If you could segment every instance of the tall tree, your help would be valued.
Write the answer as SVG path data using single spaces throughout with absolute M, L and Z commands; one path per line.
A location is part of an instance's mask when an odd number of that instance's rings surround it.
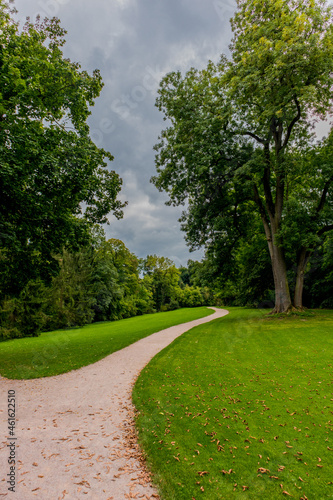
M 64 58 L 62 51 L 65 33 L 57 19 L 38 21 L 34 24 L 28 22 L 22 30 L 13 20 L 4 2 L 0 0 L 0 215 L 0 260 L 2 281 L 0 285 L 2 293 L 18 293 L 29 279 L 40 276 L 47 278 L 54 261 L 50 254 L 60 251 L 64 245 L 77 249 L 89 239 L 89 231 L 93 224 L 107 222 L 109 212 L 121 218 L 123 204 L 116 199 L 121 187 L 121 180 L 115 172 L 109 170 L 108 161 L 113 159 L 111 154 L 97 147 L 90 139 L 87 121 L 90 111 L 103 86 L 98 69 L 91 75 L 80 69 L 80 65 Z
M 177 302 L 177 295 L 180 289 L 179 284 L 180 271 L 175 266 L 171 260 L 167 258 L 154 255 L 148 255 L 141 263 L 142 271 L 144 275 L 143 281 L 147 289 L 151 291 L 154 307 L 157 311 L 166 310 L 173 305 L 172 304 Z
M 162 132 L 161 139 L 157 146 L 156 164 L 158 175 L 152 179 L 156 186 L 170 193 L 170 203 L 181 204 L 188 198 L 189 208 L 182 218 L 189 242 L 194 246 L 210 243 L 221 235 L 230 245 L 249 231 L 249 223 L 254 209 L 260 215 L 265 233 L 272 265 L 275 288 L 275 312 L 284 312 L 293 307 L 287 275 L 286 251 L 290 246 L 290 209 L 287 215 L 286 205 L 287 197 L 293 198 L 297 214 L 303 211 L 312 222 L 306 227 L 313 237 L 303 238 L 303 244 L 297 248 L 297 277 L 294 300 L 295 307 L 302 307 L 301 299 L 305 266 L 319 236 L 332 229 L 332 207 L 329 203 L 333 181 L 331 163 L 322 170 L 317 162 L 308 163 L 308 170 L 302 170 L 294 158 L 309 156 L 309 145 L 313 139 L 312 126 L 317 118 L 325 118 L 332 109 L 331 91 L 333 80 L 333 36 L 332 9 L 323 1 L 279 0 L 238 0 L 238 10 L 231 21 L 234 37 L 230 46 L 231 60 L 223 56 L 217 66 L 210 62 L 205 70 L 198 71 L 191 69 L 183 79 L 179 72 L 169 74 L 161 82 L 157 105 L 171 121 L 171 126 Z M 302 200 L 299 186 L 300 179 L 304 188 L 313 191 L 312 203 L 307 206 Z M 319 150 L 328 152 L 329 146 L 323 143 Z M 319 179 L 313 188 L 311 184 L 314 178 Z
M 57 276 L 53 278 L 52 285 L 47 293 L 48 297 L 48 313 L 50 317 L 48 327 L 52 329 L 70 327 L 78 325 L 82 326 L 93 321 L 94 313 L 92 307 L 95 302 L 93 280 L 93 253 L 91 248 L 81 249 L 74 254 L 64 249 L 62 253 L 56 256 L 60 266 L 60 271 Z
M 141 297 L 141 290 L 138 265 L 139 266 L 138 258 L 132 253 L 128 249 L 122 241 L 118 239 L 110 239 L 102 243 L 96 253 L 95 264 L 95 287 L 100 290 L 97 300 L 98 314 L 104 314 L 104 319 L 119 319 L 136 315 L 138 303 Z M 113 277 L 104 272 L 108 269 L 115 273 Z

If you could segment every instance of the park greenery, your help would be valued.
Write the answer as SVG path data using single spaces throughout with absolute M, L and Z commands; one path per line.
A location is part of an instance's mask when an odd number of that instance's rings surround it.
M 218 64 L 211 62 L 203 70 L 191 69 L 184 76 L 178 71 L 167 74 L 161 82 L 156 105 L 169 123 L 155 148 L 157 175 L 151 179 L 157 188 L 170 194 L 169 204 L 180 205 L 188 202 L 188 208 L 180 220 L 191 248 L 206 247 L 208 260 L 221 268 L 220 278 L 224 284 L 228 273 L 232 282 L 235 274 L 252 273 L 252 263 L 248 257 L 248 252 L 254 256 L 257 252 L 263 268 L 270 261 L 269 279 L 274 278 L 275 313 L 303 308 L 304 275 L 319 255 L 325 260 L 332 243 L 329 235 L 333 228 L 332 181 L 333 130 L 325 139 L 315 141 L 314 126 L 319 119 L 327 119 L 332 112 L 333 46 L 332 8 L 322 0 L 307 0 L 267 1 L 237 0 L 238 9 L 230 22 L 234 35 L 230 48 L 230 60 L 223 54 Z M 262 253 L 265 240 L 267 257 Z M 229 293 L 233 293 L 229 282 Z
M 0 181 L 0 286 L 2 294 L 17 295 L 30 280 L 41 279 L 48 282 L 57 271 L 57 265 L 52 255 L 61 251 L 64 246 L 74 250 L 89 242 L 93 225 L 107 222 L 109 212 L 121 218 L 123 205 L 117 198 L 122 184 L 118 174 L 108 168 L 107 160 L 112 160 L 111 154 L 97 147 L 90 138 L 87 121 L 90 111 L 103 86 L 99 70 L 94 71 L 92 76 L 81 70 L 80 65 L 64 58 L 62 51 L 65 33 L 57 19 L 39 21 L 35 24 L 27 22 L 22 29 L 14 22 L 9 11 L 1 0 L 0 7 L 0 137 L 1 176 Z
M 133 396 L 137 412 L 137 425 L 140 443 L 143 447 L 161 497 L 170 500 L 238 498 L 247 499 L 277 499 L 285 497 L 301 499 L 331 498 L 333 485 L 331 472 L 333 449 L 332 388 L 333 367 L 332 362 L 332 310 L 318 311 L 313 316 L 308 312 L 276 318 L 254 309 L 230 308 L 228 316 L 199 326 L 185 333 L 157 355 L 142 371 L 134 387 Z
M 125 204 L 117 199 L 122 182 L 118 175 L 108 167 L 113 158 L 111 153 L 97 147 L 90 138 L 87 121 L 95 100 L 101 92 L 103 85 L 98 69 L 91 75 L 64 57 L 62 51 L 65 33 L 58 19 L 39 20 L 34 24 L 28 21 L 22 29 L 13 19 L 13 11 L 0 0 L 0 157 L 1 165 L 0 188 L 0 339 L 37 335 L 41 331 L 87 324 L 96 321 L 119 319 L 149 312 L 201 305 L 208 300 L 209 291 L 183 285 L 179 279 L 180 273 L 169 259 L 150 255 L 141 262 L 119 241 L 105 239 L 102 224 L 107 223 L 110 215 L 120 218 Z
M 327 118 L 332 111 L 333 37 L 332 10 L 321 0 L 256 1 L 239 0 L 237 12 L 231 21 L 234 35 L 230 48 L 231 59 L 223 55 L 217 65 L 211 62 L 202 70 L 191 69 L 184 77 L 178 72 L 169 73 L 161 82 L 157 104 L 169 122 L 155 148 L 157 175 L 152 179 L 157 188 L 169 192 L 171 204 L 188 204 L 180 221 L 190 248 L 205 247 L 207 256 L 200 262 L 189 261 L 186 267 L 177 268 L 169 258 L 155 255 L 138 258 L 119 239 L 106 239 L 103 227 L 111 217 L 121 218 L 126 202 L 118 199 L 123 180 L 111 168 L 112 154 L 96 146 L 90 138 L 88 118 L 104 84 L 97 69 L 91 75 L 62 55 L 66 32 L 57 18 L 41 20 L 21 26 L 14 21 L 14 13 L 4 0 L 0 2 L 0 340 L 37 335 L 42 331 L 81 326 L 94 322 L 115 320 L 143 314 L 211 304 L 263 306 L 275 305 L 275 313 L 310 307 L 333 307 L 333 221 L 332 186 L 333 132 L 316 141 L 313 129 L 316 120 Z
M 102 240 L 97 248 L 85 247 L 74 253 L 64 249 L 62 253 L 54 256 L 59 266 L 59 271 L 48 286 L 40 279 L 29 281 L 17 297 L 3 298 L 1 313 L 0 340 L 30 336 L 37 336 L 40 332 L 86 325 L 95 322 L 115 320 L 151 313 L 168 311 L 186 307 L 196 307 L 215 302 L 213 295 L 207 287 L 190 286 L 181 280 L 181 272 L 169 259 L 152 255 L 144 259 L 139 259 L 127 249 L 122 241 L 113 239 L 107 241 Z
M 106 238 L 103 226 L 112 217 L 121 218 L 126 202 L 118 198 L 123 180 L 111 168 L 112 154 L 92 143 L 87 120 L 104 84 L 97 69 L 91 75 L 63 56 L 65 33 L 57 18 L 28 22 L 21 28 L 14 20 L 14 12 L 4 0 L 0 2 L 0 374 L 13 380 L 52 376 L 88 365 L 154 332 L 211 314 L 206 305 L 224 305 L 231 311 L 227 316 L 188 331 L 160 353 L 144 368 L 134 388 L 138 435 L 160 493 L 166 499 L 271 498 L 328 498 L 332 496 L 332 380 L 333 238 L 332 168 L 333 158 L 333 129 L 321 140 L 316 139 L 314 125 L 332 114 L 333 44 L 332 9 L 322 0 L 237 0 L 238 9 L 231 22 L 234 35 L 229 58 L 223 55 L 218 63 L 209 62 L 205 69 L 170 73 L 162 79 L 156 104 L 168 122 L 155 147 L 157 173 L 151 181 L 170 196 L 168 204 L 187 206 L 180 220 L 190 249 L 205 248 L 205 257 L 179 268 L 168 258 L 151 254 L 139 259 L 120 239 Z M 268 315 L 258 308 L 272 306 L 274 314 Z M 313 313 L 303 308 L 319 308 Z
M 214 312 L 205 307 L 187 308 L 152 315 L 148 315 L 111 322 L 101 322 L 73 329 L 59 330 L 51 332 L 44 332 L 37 338 L 23 338 L 2 343 L 1 347 L 0 368 L 0 375 L 12 379 L 29 379 L 53 376 L 89 365 L 147 336 L 170 327 L 210 315 Z

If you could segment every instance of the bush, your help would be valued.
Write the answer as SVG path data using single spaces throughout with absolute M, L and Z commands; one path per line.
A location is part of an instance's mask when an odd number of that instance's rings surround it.
M 46 289 L 42 281 L 37 280 L 35 281 L 29 281 L 20 294 L 18 298 L 6 298 L 3 302 L 0 309 L 1 324 L 0 333 L 0 339 L 3 340 L 11 338 L 19 338 L 27 336 L 38 336 L 41 330 L 44 328 L 47 321 L 47 316 L 44 311 L 46 300 Z
M 186 285 L 184 289 L 180 291 L 179 295 L 179 299 L 181 307 L 196 307 L 204 305 L 205 301 L 204 297 L 199 287 L 191 287 L 187 285 Z

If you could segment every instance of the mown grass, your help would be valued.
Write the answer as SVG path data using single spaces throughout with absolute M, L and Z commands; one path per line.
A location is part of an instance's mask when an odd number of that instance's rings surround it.
M 146 315 L 117 321 L 97 323 L 85 326 L 81 328 L 42 333 L 39 337 L 10 340 L 0 343 L 0 375 L 10 379 L 27 379 L 44 377 L 61 374 L 93 363 L 116 351 L 121 349 L 151 334 L 169 327 L 197 319 L 212 314 L 213 310 L 202 307 L 197 308 L 186 308 L 168 312 Z
M 133 393 L 133 400 L 138 411 L 137 420 L 139 439 L 145 451 L 157 485 L 164 500 L 270 499 L 291 498 L 315 500 L 333 498 L 333 311 L 316 311 L 314 317 L 309 314 L 276 318 L 264 316 L 263 312 L 239 308 L 230 308 L 230 315 L 186 332 L 151 361 L 138 378 Z

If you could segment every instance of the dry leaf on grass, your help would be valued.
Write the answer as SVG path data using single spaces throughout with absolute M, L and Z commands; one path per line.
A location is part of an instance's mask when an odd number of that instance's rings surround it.
M 268 469 L 261 467 L 259 468 L 258 468 L 257 472 L 264 473 L 270 473 L 269 469 Z

